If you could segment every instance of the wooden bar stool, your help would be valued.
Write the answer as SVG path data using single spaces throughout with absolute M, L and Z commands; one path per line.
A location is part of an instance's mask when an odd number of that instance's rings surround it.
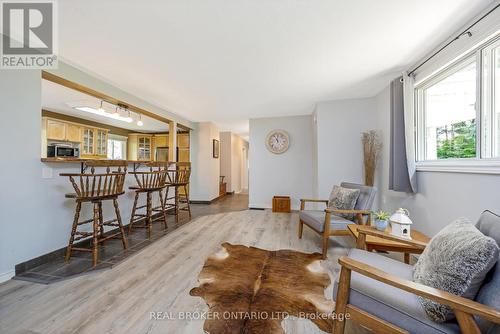
M 68 177 L 76 193 L 66 194 L 65 197 L 75 199 L 76 203 L 76 209 L 71 233 L 66 253 L 65 260 L 69 261 L 72 251 L 81 251 L 92 252 L 93 258 L 93 266 L 96 267 L 98 260 L 98 245 L 103 242 L 109 239 L 118 237 L 122 239 L 123 248 L 127 249 L 127 241 L 121 219 L 117 198 L 124 193 L 123 189 L 125 178 L 127 165 L 125 161 L 87 161 L 82 173 L 78 174 L 63 173 L 59 175 Z M 112 200 L 113 202 L 116 218 L 104 222 L 102 208 L 102 201 Z M 92 203 L 93 207 L 93 218 L 79 222 L 81 208 L 83 203 Z M 92 248 L 74 247 L 74 242 L 88 237 L 92 237 Z M 105 226 L 118 227 L 118 232 L 105 236 L 104 231 Z M 80 231 L 79 227 L 86 224 L 92 224 L 92 231 Z M 106 167 L 106 173 L 95 173 L 95 167 Z M 110 167 L 117 167 L 117 170 L 112 171 Z M 90 173 L 86 173 L 87 167 L 90 167 Z
M 179 211 L 188 211 L 189 219 L 191 219 L 191 214 L 189 198 L 189 186 L 191 170 L 191 162 L 175 162 L 175 169 L 167 169 L 167 179 L 165 199 L 165 208 L 167 212 L 172 211 L 175 216 L 175 221 L 178 225 L 179 217 Z M 172 197 L 168 197 L 170 188 L 174 188 L 174 193 Z
M 140 228 L 148 228 L 148 238 L 151 238 L 152 230 L 152 223 L 162 218 L 161 217 L 153 218 L 154 212 L 161 212 L 163 217 L 164 224 L 164 228 L 167 229 L 167 218 L 162 191 L 166 187 L 167 170 L 161 166 L 156 170 L 154 170 L 151 164 L 149 171 L 142 171 L 128 172 L 134 176 L 137 182 L 137 186 L 130 187 L 128 188 L 135 191 L 135 197 L 129 227 L 129 235 L 133 227 Z M 153 208 L 152 197 L 154 192 L 158 192 L 160 205 Z M 137 206 L 140 194 L 146 194 L 146 204 L 139 206 Z M 146 209 L 144 214 L 137 213 L 136 211 L 144 208 Z M 142 225 L 133 225 L 140 221 L 144 221 Z

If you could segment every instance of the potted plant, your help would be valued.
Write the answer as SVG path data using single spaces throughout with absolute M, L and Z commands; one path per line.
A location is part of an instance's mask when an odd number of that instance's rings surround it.
M 390 214 L 388 212 L 381 210 L 380 211 L 374 212 L 375 224 L 376 229 L 381 231 L 385 231 L 387 227 L 388 227 Z

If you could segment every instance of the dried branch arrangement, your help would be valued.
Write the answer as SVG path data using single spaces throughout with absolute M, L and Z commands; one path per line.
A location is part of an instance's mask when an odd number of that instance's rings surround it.
M 374 182 L 376 166 L 382 149 L 382 143 L 379 134 L 374 130 L 362 133 L 362 139 L 364 159 L 364 166 L 365 184 L 369 186 L 373 186 Z

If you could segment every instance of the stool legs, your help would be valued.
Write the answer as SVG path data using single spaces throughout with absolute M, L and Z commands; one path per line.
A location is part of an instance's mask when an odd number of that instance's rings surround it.
M 102 206 L 102 202 L 98 202 L 99 214 L 99 221 L 100 233 L 100 237 L 103 238 L 104 236 L 104 220 Z
M 157 221 L 157 218 L 153 219 L 153 213 L 161 211 L 163 215 L 164 225 L 165 229 L 167 229 L 167 217 L 165 207 L 165 201 L 162 192 L 157 190 L 153 190 L 149 191 L 137 191 L 136 193 L 129 225 L 129 234 L 131 233 L 133 226 L 136 223 L 140 220 L 144 223 L 135 227 L 147 228 L 148 238 L 152 237 L 153 221 Z M 160 205 L 156 207 L 153 206 L 153 192 L 159 192 L 159 197 Z M 138 205 L 139 195 L 143 192 L 146 196 L 146 205 Z M 145 214 L 141 214 L 137 213 L 137 210 L 143 209 L 144 207 L 146 211 Z
M 117 219 L 117 223 L 118 223 L 121 234 L 122 244 L 123 244 L 123 248 L 126 249 L 128 248 L 127 240 L 125 236 L 125 231 L 122 222 L 120 213 L 117 199 L 113 199 L 113 203 Z
M 193 218 L 192 217 L 191 209 L 189 199 L 188 184 L 172 184 L 166 187 L 165 198 L 164 202 L 165 204 L 165 211 L 168 212 L 172 209 L 173 213 L 169 213 L 174 215 L 175 215 L 175 222 L 177 226 L 179 223 L 179 215 L 180 211 L 188 211 L 189 219 Z M 169 191 L 172 187 L 174 191 L 173 197 L 169 197 Z M 173 200 L 173 203 L 167 203 L 168 200 Z M 183 205 L 181 209 L 181 204 Z
M 161 189 L 159 192 L 159 196 L 160 204 L 162 212 L 164 219 L 164 228 L 167 229 L 167 215 L 166 210 L 165 199 L 163 198 L 163 194 Z M 167 197 L 167 196 L 168 195 L 164 196 Z
M 146 220 L 148 232 L 148 237 L 150 240 L 152 233 L 152 196 L 151 192 L 147 192 L 147 196 L 146 213 Z
M 137 204 L 139 196 L 139 194 L 140 193 L 136 192 L 133 206 L 132 211 L 132 212 L 128 228 L 129 235 L 130 234 L 132 230 L 132 226 L 134 222 L 135 213 L 136 213 Z
M 80 201 L 77 201 L 77 205 L 74 217 L 74 221 L 72 227 L 72 229 L 65 257 L 65 262 L 69 261 L 71 254 L 74 240 L 78 225 L 79 218 L 81 209 L 81 205 L 82 205 Z
M 177 185 L 175 188 L 175 219 L 176 225 L 178 225 L 179 217 L 179 193 Z
M 189 217 L 190 220 L 192 217 L 191 212 L 189 199 L 189 195 L 188 190 L 186 185 L 184 185 L 184 190 L 185 198 L 187 206 Z
M 65 262 L 69 261 L 73 250 L 84 251 L 92 251 L 92 262 L 94 267 L 97 265 L 99 256 L 99 244 L 110 238 L 121 237 L 124 249 L 128 248 L 124 227 L 123 227 L 119 210 L 117 198 L 113 198 L 113 203 L 116 215 L 116 222 L 112 220 L 105 222 L 104 219 L 102 205 L 102 201 L 98 200 L 91 202 L 93 207 L 93 216 L 91 219 L 79 222 L 82 202 L 77 200 L 77 204 L 71 233 L 65 257 Z M 74 242 L 91 236 L 91 248 L 73 247 Z M 104 225 L 111 226 L 120 228 L 118 232 L 108 236 L 104 236 Z M 92 232 L 82 231 L 78 232 L 78 225 L 92 223 Z
M 93 264 L 94 268 L 97 264 L 98 256 L 98 239 L 100 227 L 99 220 L 100 215 L 99 210 L 99 203 L 93 203 L 94 208 L 93 225 L 93 243 L 92 248 Z

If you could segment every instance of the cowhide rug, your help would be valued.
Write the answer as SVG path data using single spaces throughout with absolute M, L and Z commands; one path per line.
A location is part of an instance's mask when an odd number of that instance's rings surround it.
M 320 265 L 321 255 L 318 253 L 308 254 L 290 250 L 269 251 L 253 247 L 224 243 L 221 251 L 207 259 L 199 277 L 199 285 L 190 291 L 191 296 L 201 296 L 210 308 L 204 323 L 204 330 L 210 334 L 231 333 L 284 333 L 280 323 L 288 316 L 292 316 L 310 319 L 323 331 L 331 333 L 332 321 L 330 316 L 334 308 L 334 303 L 324 297 L 324 289 L 330 285 L 330 278 Z

